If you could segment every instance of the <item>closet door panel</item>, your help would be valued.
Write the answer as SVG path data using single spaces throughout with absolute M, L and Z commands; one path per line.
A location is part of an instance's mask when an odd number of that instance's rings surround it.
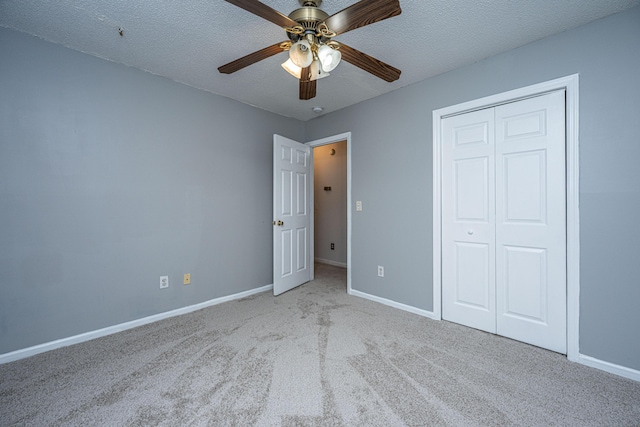
M 490 332 L 496 333 L 495 288 L 495 209 L 494 110 L 482 110 L 444 119 L 442 129 L 443 134 L 442 221 L 442 311 L 444 319 Z
M 496 132 L 496 281 L 497 333 L 515 339 L 566 354 L 566 215 L 565 192 L 565 99 L 562 91 L 495 107 Z

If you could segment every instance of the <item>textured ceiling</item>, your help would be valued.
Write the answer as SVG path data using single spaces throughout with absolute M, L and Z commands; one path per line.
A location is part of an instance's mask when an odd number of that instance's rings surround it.
M 311 107 L 323 106 L 325 114 L 436 75 L 640 4 L 639 0 L 400 0 L 402 15 L 340 35 L 336 39 L 403 70 L 400 79 L 393 83 L 387 83 L 344 61 L 329 77 L 318 81 L 316 98 L 306 101 L 298 100 L 298 82 L 279 67 L 288 54 L 282 53 L 229 75 L 219 74 L 216 68 L 240 57 L 286 39 L 285 31 L 274 24 L 221 0 L 0 0 L 0 26 L 26 32 L 89 54 L 134 67 L 201 89 L 289 117 L 306 120 L 316 117 Z M 298 0 L 262 0 L 265 4 L 287 15 L 299 6 Z M 321 6 L 330 16 L 358 0 L 325 0 Z

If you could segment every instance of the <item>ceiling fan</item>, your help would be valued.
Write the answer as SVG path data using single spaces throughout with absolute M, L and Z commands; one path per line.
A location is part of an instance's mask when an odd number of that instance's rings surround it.
M 401 71 L 360 51 L 332 39 L 343 33 L 399 15 L 401 11 L 399 0 L 362 0 L 330 16 L 318 7 L 323 0 L 299 0 L 302 7 L 286 16 L 257 0 L 225 0 L 228 2 L 283 27 L 289 39 L 264 48 L 217 68 L 220 73 L 231 74 L 245 67 L 285 51 L 289 51 L 289 60 L 282 64 L 283 68 L 299 80 L 299 96 L 302 101 L 316 97 L 316 83 L 318 79 L 328 76 L 330 71 L 334 69 L 342 59 L 388 82 L 393 82 L 400 77 Z

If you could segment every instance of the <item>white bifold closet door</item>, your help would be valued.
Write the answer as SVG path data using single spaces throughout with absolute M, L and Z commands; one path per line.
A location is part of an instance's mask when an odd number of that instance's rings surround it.
M 565 153 L 565 92 L 559 91 L 540 96 L 442 119 L 442 311 L 444 319 L 566 354 L 566 216 Z

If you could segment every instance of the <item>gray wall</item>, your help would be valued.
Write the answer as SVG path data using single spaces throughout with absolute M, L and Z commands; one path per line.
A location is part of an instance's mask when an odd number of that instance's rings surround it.
M 640 230 L 630 219 L 636 218 L 640 208 L 640 82 L 640 6 L 630 10 L 528 45 L 311 121 L 306 125 L 306 140 L 352 131 L 352 168 L 353 200 L 363 200 L 364 210 L 353 214 L 352 288 L 427 310 L 432 310 L 432 110 L 576 73 L 580 74 L 580 225 L 581 240 L 580 353 L 634 369 L 640 369 L 640 342 L 637 331 L 640 320 L 640 248 Z M 385 266 L 385 279 L 376 278 L 377 264 Z
M 272 283 L 272 133 L 278 133 L 301 141 L 304 137 L 304 124 L 130 68 L 99 59 L 13 31 L 0 28 L 0 354 L 159 313 Z M 159 291 L 159 275 L 170 275 L 170 288 Z M 191 273 L 192 285 L 182 286 L 183 273 Z
M 314 148 L 314 211 L 315 215 L 314 222 L 314 250 L 316 260 L 327 261 L 336 265 L 347 266 L 347 141 L 325 145 Z M 331 187 L 331 191 L 325 191 L 323 187 Z M 331 243 L 334 243 L 334 250 L 331 250 Z M 331 156 L 331 150 L 335 150 L 335 154 Z
M 363 200 L 363 212 L 353 212 L 352 288 L 430 311 L 432 307 L 432 202 L 431 116 L 432 110 L 567 75 L 580 72 L 580 204 L 581 240 L 580 353 L 640 370 L 640 344 L 635 327 L 640 324 L 639 228 L 628 222 L 640 210 L 640 83 L 640 12 L 637 8 L 488 59 L 308 122 L 286 119 L 135 70 L 101 60 L 12 31 L 0 29 L 0 354 L 82 333 L 271 283 L 271 135 L 276 132 L 297 140 L 312 140 L 351 131 L 353 200 Z M 171 288 L 159 291 L 158 276 L 170 275 Z M 192 273 L 192 286 L 179 285 L 182 273 Z M 385 266 L 385 279 L 376 277 L 376 265 Z

